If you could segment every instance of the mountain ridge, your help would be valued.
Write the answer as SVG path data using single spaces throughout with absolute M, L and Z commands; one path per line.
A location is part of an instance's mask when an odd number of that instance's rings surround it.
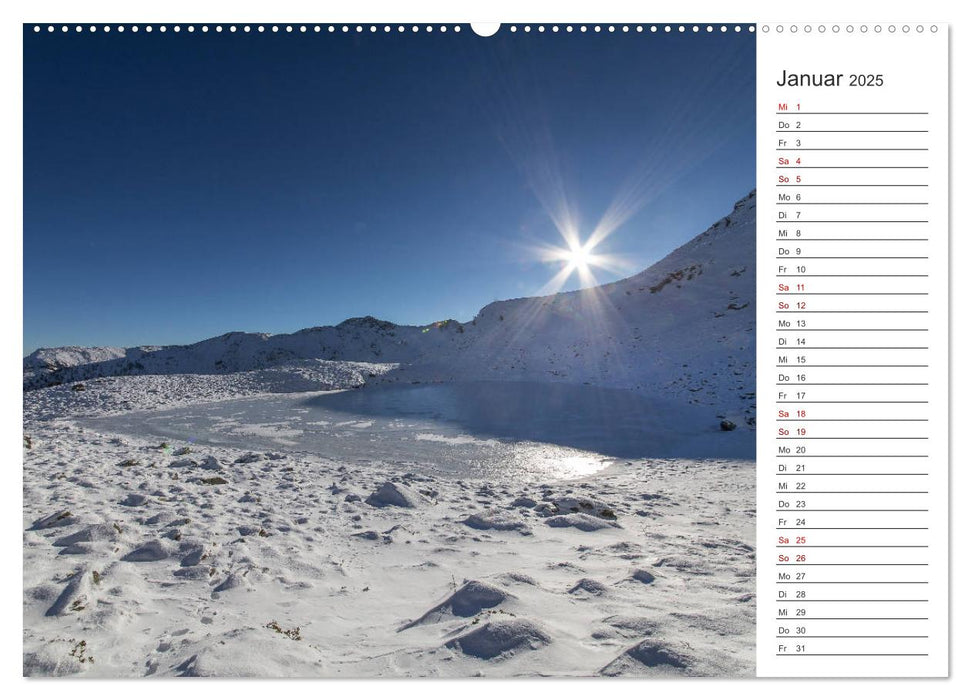
M 75 346 L 39 349 L 24 358 L 24 390 L 101 377 L 137 374 L 218 374 L 279 367 L 306 361 L 344 361 L 398 363 L 398 370 L 377 378 L 375 383 L 482 380 L 567 381 L 679 396 L 690 402 L 725 406 L 729 412 L 751 414 L 754 394 L 754 334 L 755 190 L 734 204 L 732 212 L 648 268 L 629 277 L 587 289 L 487 303 L 470 321 L 443 320 L 422 326 L 401 325 L 369 316 L 349 318 L 334 326 L 318 326 L 280 334 L 235 331 L 187 345 L 83 348 Z

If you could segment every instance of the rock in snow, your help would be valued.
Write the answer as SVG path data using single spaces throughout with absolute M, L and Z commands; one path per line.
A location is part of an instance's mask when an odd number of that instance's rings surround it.
M 651 584 L 657 579 L 654 573 L 648 570 L 642 569 L 637 569 L 632 573 L 631 578 L 644 584 Z
M 465 583 L 444 601 L 431 609 L 418 619 L 403 626 L 401 631 L 415 626 L 440 621 L 448 616 L 465 617 L 471 617 L 479 614 L 487 609 L 494 608 L 507 601 L 511 596 L 503 590 L 495 586 L 477 580 L 473 580 Z
M 86 608 L 89 602 L 89 594 L 92 582 L 92 576 L 86 567 L 73 574 L 66 584 L 62 592 L 46 612 L 46 616 L 58 616 L 80 611 Z
M 77 517 L 73 516 L 71 512 L 66 510 L 61 510 L 34 521 L 31 527 L 32 530 L 41 530 L 68 526 L 77 524 L 79 521 Z
M 570 588 L 568 592 L 572 594 L 586 594 L 598 596 L 605 595 L 609 590 L 606 585 L 596 580 L 588 578 L 582 578 L 575 585 Z
M 175 549 L 159 540 L 152 540 L 138 547 L 127 554 L 122 559 L 129 562 L 150 562 L 157 561 L 168 558 L 174 554 Z
M 559 515 L 548 518 L 546 522 L 550 527 L 559 528 L 573 527 L 586 532 L 590 532 L 610 528 L 616 528 L 620 527 L 616 523 L 582 513 L 573 513 L 566 515 Z
M 403 484 L 390 481 L 387 481 L 369 495 L 365 502 L 374 507 L 383 508 L 389 506 L 394 506 L 402 508 L 415 508 L 426 502 L 425 498 L 415 490 Z
M 694 675 L 692 672 L 695 661 L 691 656 L 662 641 L 649 638 L 633 646 L 616 659 L 601 670 L 602 675 L 613 676 L 624 673 L 633 673 L 639 675 Z
M 529 531 L 524 521 L 504 509 L 495 508 L 470 515 L 461 522 L 472 528 L 482 530 L 497 530 L 501 531 L 518 530 L 525 534 Z
M 531 621 L 523 619 L 514 620 L 494 620 L 477 627 L 472 631 L 447 642 L 447 647 L 459 650 L 466 655 L 482 659 L 493 659 L 500 656 L 507 657 L 525 651 L 538 649 L 551 643 L 552 639 L 543 629 Z

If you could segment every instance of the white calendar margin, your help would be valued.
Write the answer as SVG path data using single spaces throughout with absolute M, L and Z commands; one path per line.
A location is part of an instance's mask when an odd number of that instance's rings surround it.
M 4 444 L 20 444 L 21 379 L 8 369 L 19 366 L 22 358 L 16 337 L 22 335 L 22 114 L 22 22 L 64 21 L 185 22 L 228 21 L 417 22 L 519 22 L 541 20 L 545 22 L 708 22 L 750 20 L 777 6 L 773 2 L 694 0 L 689 6 L 682 3 L 633 5 L 627 0 L 564 0 L 553 5 L 543 0 L 494 0 L 459 3 L 443 0 L 371 0 L 366 3 L 320 2 L 316 0 L 277 0 L 270 6 L 262 2 L 175 0 L 156 5 L 108 0 L 48 0 L 42 3 L 9 3 L 0 8 L 4 21 L 0 26 L 0 74 L 8 108 L 3 112 L 2 191 L 8 195 L 10 231 L 4 241 L 0 286 L 8 303 L 0 307 L 0 323 L 15 340 L 6 345 L 2 411 Z M 765 679 L 756 684 L 718 679 L 700 683 L 654 680 L 648 684 L 616 682 L 609 689 L 613 698 L 642 698 L 645 693 L 677 693 L 679 698 L 705 700 L 722 691 L 743 697 L 800 700 L 824 693 L 879 693 L 882 699 L 910 698 L 918 692 L 933 692 L 937 698 L 957 694 L 959 685 L 874 679 L 864 685 L 848 679 L 815 683 L 792 683 L 783 679 Z M 533 697 L 540 687 L 530 681 L 508 681 L 501 685 L 451 681 L 421 682 L 368 681 L 329 690 L 364 694 L 391 692 L 404 700 L 415 698 L 491 698 L 497 691 L 512 697 Z M 4 634 L 0 636 L 0 678 L 11 681 L 11 690 L 38 700 L 64 697 L 64 682 L 30 683 L 21 678 L 20 585 L 16 575 L 2 578 Z M 815 0 L 809 8 L 787 7 L 791 19 L 848 22 L 879 13 L 881 19 L 912 18 L 915 11 L 944 19 L 957 19 L 957 9 L 951 0 L 923 0 L 916 8 L 912 0 L 889 0 L 868 11 L 844 0 Z M 147 699 L 168 699 L 173 689 L 168 683 L 147 684 L 136 681 L 93 681 L 70 684 L 70 692 L 80 699 L 129 696 L 133 691 Z M 215 692 L 233 691 L 243 699 L 280 690 L 307 692 L 311 687 L 219 681 L 178 686 L 179 695 L 188 698 L 209 698 Z M 5 533 L 3 553 L 7 562 L 20 562 L 22 542 L 8 533 L 20 531 L 20 490 L 15 483 L 4 492 Z M 970 65 L 971 29 L 958 25 L 950 30 L 953 66 Z M 569 680 L 543 682 L 563 698 L 580 698 L 605 689 Z M 958 235 L 952 241 L 952 269 L 971 261 L 971 244 Z M 954 83 L 951 97 L 955 114 L 971 110 L 966 91 Z M 954 228 L 971 219 L 962 200 L 952 201 Z M 952 493 L 971 489 L 968 472 L 953 471 Z M 953 161 L 969 151 L 963 132 L 954 133 L 952 143 Z M 955 347 L 966 347 L 971 340 L 971 331 L 957 325 L 952 338 Z M 954 167 L 951 191 L 968 191 L 963 167 Z M 952 574 L 955 580 L 965 580 L 971 569 L 963 557 L 956 558 Z M 955 533 L 969 525 L 969 508 L 953 510 Z M 952 609 L 953 628 L 970 619 L 960 598 Z M 971 386 L 971 376 L 962 364 L 954 367 L 953 384 Z M 971 412 L 955 404 L 953 425 L 971 424 Z M 956 659 L 967 646 L 959 634 L 950 653 Z M 968 295 L 955 289 L 955 309 Z
M 948 675 L 948 361 L 948 125 L 947 24 L 937 23 L 881 23 L 878 31 L 874 23 L 852 24 L 775 22 L 759 22 L 757 52 L 757 186 L 761 201 L 757 217 L 757 398 L 759 426 L 757 438 L 757 600 L 757 675 L 778 677 L 809 676 L 833 677 L 860 676 L 939 677 Z M 928 112 L 930 169 L 927 174 L 930 270 L 926 342 L 930 349 L 930 414 L 928 447 L 930 479 L 930 547 L 926 554 L 931 638 L 927 657 L 776 657 L 778 627 L 775 578 L 778 568 L 775 563 L 777 483 L 774 409 L 776 397 L 776 298 L 771 294 L 776 285 L 776 217 L 777 171 L 773 168 L 777 155 L 777 96 L 783 91 L 806 101 L 812 109 L 850 111 L 912 110 Z M 884 87 L 776 88 L 783 69 L 791 73 L 881 73 L 885 80 Z M 860 290 L 866 283 L 855 281 Z

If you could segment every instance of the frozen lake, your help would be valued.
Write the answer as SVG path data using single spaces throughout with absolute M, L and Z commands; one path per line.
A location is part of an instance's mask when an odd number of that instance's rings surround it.
M 306 394 L 284 394 L 206 404 L 167 410 L 139 412 L 82 421 L 92 429 L 141 436 L 156 436 L 167 441 L 228 446 L 263 451 L 305 452 L 350 463 L 381 462 L 460 476 L 554 479 L 588 475 L 621 460 L 649 457 L 754 457 L 754 431 L 721 432 L 711 410 L 667 405 L 627 391 L 575 385 L 504 382 L 473 382 L 469 383 L 413 385 Z

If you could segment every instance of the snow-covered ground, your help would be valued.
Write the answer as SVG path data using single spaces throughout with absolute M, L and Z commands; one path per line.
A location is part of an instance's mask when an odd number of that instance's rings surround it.
M 233 333 L 188 347 L 42 350 L 24 359 L 24 673 L 30 675 L 143 676 L 201 675 L 276 676 L 751 675 L 754 671 L 754 350 L 754 196 L 748 197 L 731 215 L 642 274 L 591 291 L 491 304 L 471 322 L 405 328 L 368 318 L 284 336 Z M 739 425 L 733 432 L 720 429 L 723 418 Z
M 259 451 L 116 436 L 79 427 L 76 418 L 28 422 L 24 478 L 24 672 L 33 675 L 141 676 L 146 675 L 375 676 L 752 674 L 754 667 L 753 463 L 747 461 L 663 459 L 608 460 L 593 474 L 568 479 L 466 478 L 423 471 L 420 464 L 401 462 L 394 451 L 373 455 L 366 440 L 356 461 L 279 450 Z M 449 443 L 425 438 L 424 445 L 449 447 Z

